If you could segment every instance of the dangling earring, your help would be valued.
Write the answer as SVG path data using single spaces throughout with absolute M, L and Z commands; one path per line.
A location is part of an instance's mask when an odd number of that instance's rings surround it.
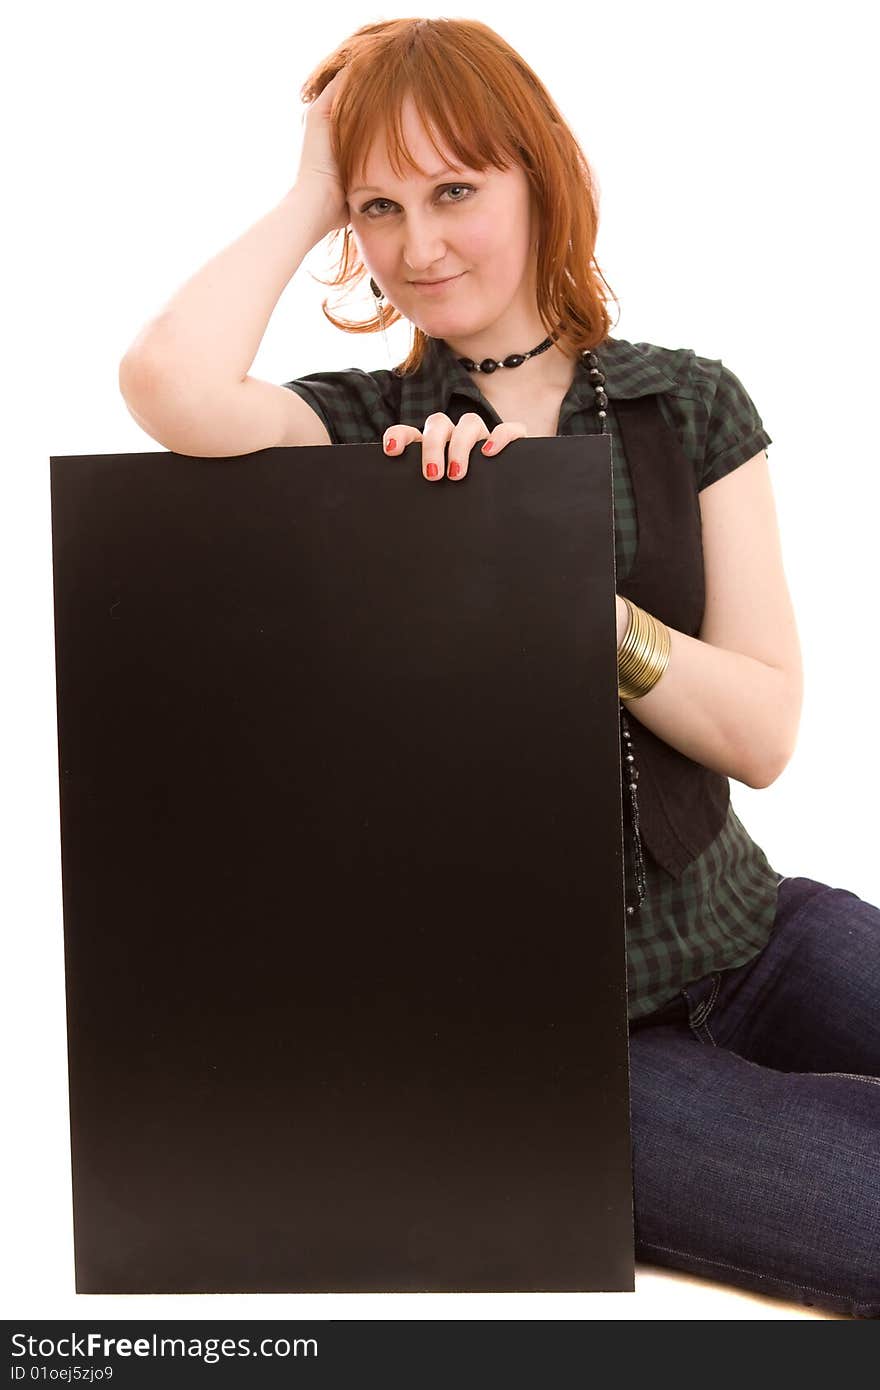
M 372 276 L 370 278 L 370 288 L 376 302 L 375 307 L 375 311 L 381 327 L 387 355 L 389 362 L 393 361 L 392 355 L 386 332 L 385 323 L 382 311 L 382 302 L 384 295 Z

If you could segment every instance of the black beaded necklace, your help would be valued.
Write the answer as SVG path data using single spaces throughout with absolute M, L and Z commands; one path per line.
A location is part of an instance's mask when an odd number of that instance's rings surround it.
M 641 905 L 646 895 L 646 885 L 640 829 L 637 793 L 638 772 L 632 748 L 632 737 L 627 712 L 619 701 L 622 770 L 630 797 L 630 805 L 636 886 L 636 902 L 626 904 L 626 914 L 630 918 Z M 542 343 L 528 352 L 511 354 L 500 361 L 488 357 L 478 364 L 468 357 L 457 357 L 459 364 L 469 371 L 490 374 L 501 368 L 515 368 L 550 348 L 555 339 L 548 336 Z M 582 354 L 594 392 L 596 409 L 600 424 L 599 433 L 606 433 L 608 397 L 603 388 L 606 380 L 596 353 L 587 349 Z
M 548 337 L 535 348 L 523 353 L 512 353 L 500 361 L 487 357 L 479 364 L 466 357 L 457 357 L 457 361 L 468 371 L 490 374 L 501 368 L 514 368 L 550 349 L 556 337 Z M 595 393 L 595 401 L 600 422 L 600 433 L 606 433 L 606 422 L 608 398 L 603 389 L 605 381 L 605 377 L 601 370 L 598 357 L 594 352 L 588 350 L 581 353 L 589 369 L 588 374 Z

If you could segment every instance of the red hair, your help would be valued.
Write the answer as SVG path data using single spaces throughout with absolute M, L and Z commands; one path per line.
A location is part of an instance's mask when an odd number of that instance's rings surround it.
M 548 334 L 558 334 L 557 344 L 570 358 L 599 345 L 609 332 L 608 297 L 618 303 L 594 257 L 598 225 L 598 195 L 594 176 L 579 144 L 543 84 L 519 54 L 489 27 L 475 19 L 401 18 L 361 26 L 315 69 L 301 88 L 302 101 L 311 104 L 340 69 L 347 75 L 331 114 L 331 145 L 344 189 L 362 175 L 367 155 L 380 130 L 388 131 L 388 158 L 397 177 L 403 177 L 403 165 L 426 176 L 402 141 L 401 108 L 410 94 L 433 144 L 438 132 L 461 165 L 477 169 L 522 166 L 535 201 L 540 229 L 537 250 L 537 309 Z M 345 288 L 367 274 L 347 226 L 332 233 L 344 239 L 336 276 L 320 284 Z M 393 305 L 382 305 L 375 316 L 363 321 L 343 320 L 328 312 L 326 299 L 321 309 L 333 325 L 349 333 L 372 333 L 403 317 Z M 420 366 L 429 337 L 416 326 L 410 354 L 396 371 L 408 375 Z

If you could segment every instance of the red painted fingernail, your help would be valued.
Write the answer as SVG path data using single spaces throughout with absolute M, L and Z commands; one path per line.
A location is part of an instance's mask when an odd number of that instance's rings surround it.
M 438 466 L 432 462 L 427 465 L 427 476 L 430 478 L 435 478 L 438 474 Z
M 495 443 L 492 441 L 487 441 L 482 448 L 482 452 L 487 454 L 492 452 L 495 447 Z
M 449 466 L 449 476 L 453 478 L 458 477 L 461 471 L 461 465 L 457 462 L 451 462 Z
M 392 438 L 387 441 L 386 446 L 387 451 L 393 450 L 396 446 L 396 439 Z

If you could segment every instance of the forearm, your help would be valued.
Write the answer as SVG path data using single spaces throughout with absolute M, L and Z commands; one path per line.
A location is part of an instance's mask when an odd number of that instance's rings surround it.
M 193 275 L 140 332 L 125 354 L 123 366 L 132 370 L 144 365 L 182 374 L 183 389 L 200 395 L 207 388 L 244 381 L 281 294 L 308 252 L 329 230 L 328 206 L 313 185 L 295 185 L 279 204 Z
M 754 787 L 765 786 L 776 777 L 790 755 L 792 735 L 786 673 L 743 654 L 721 649 L 670 628 L 670 652 L 668 664 L 660 679 L 646 695 L 622 702 L 628 713 L 677 750 L 702 765 Z M 626 631 L 628 614 L 623 600 L 617 596 L 617 640 L 619 649 Z

